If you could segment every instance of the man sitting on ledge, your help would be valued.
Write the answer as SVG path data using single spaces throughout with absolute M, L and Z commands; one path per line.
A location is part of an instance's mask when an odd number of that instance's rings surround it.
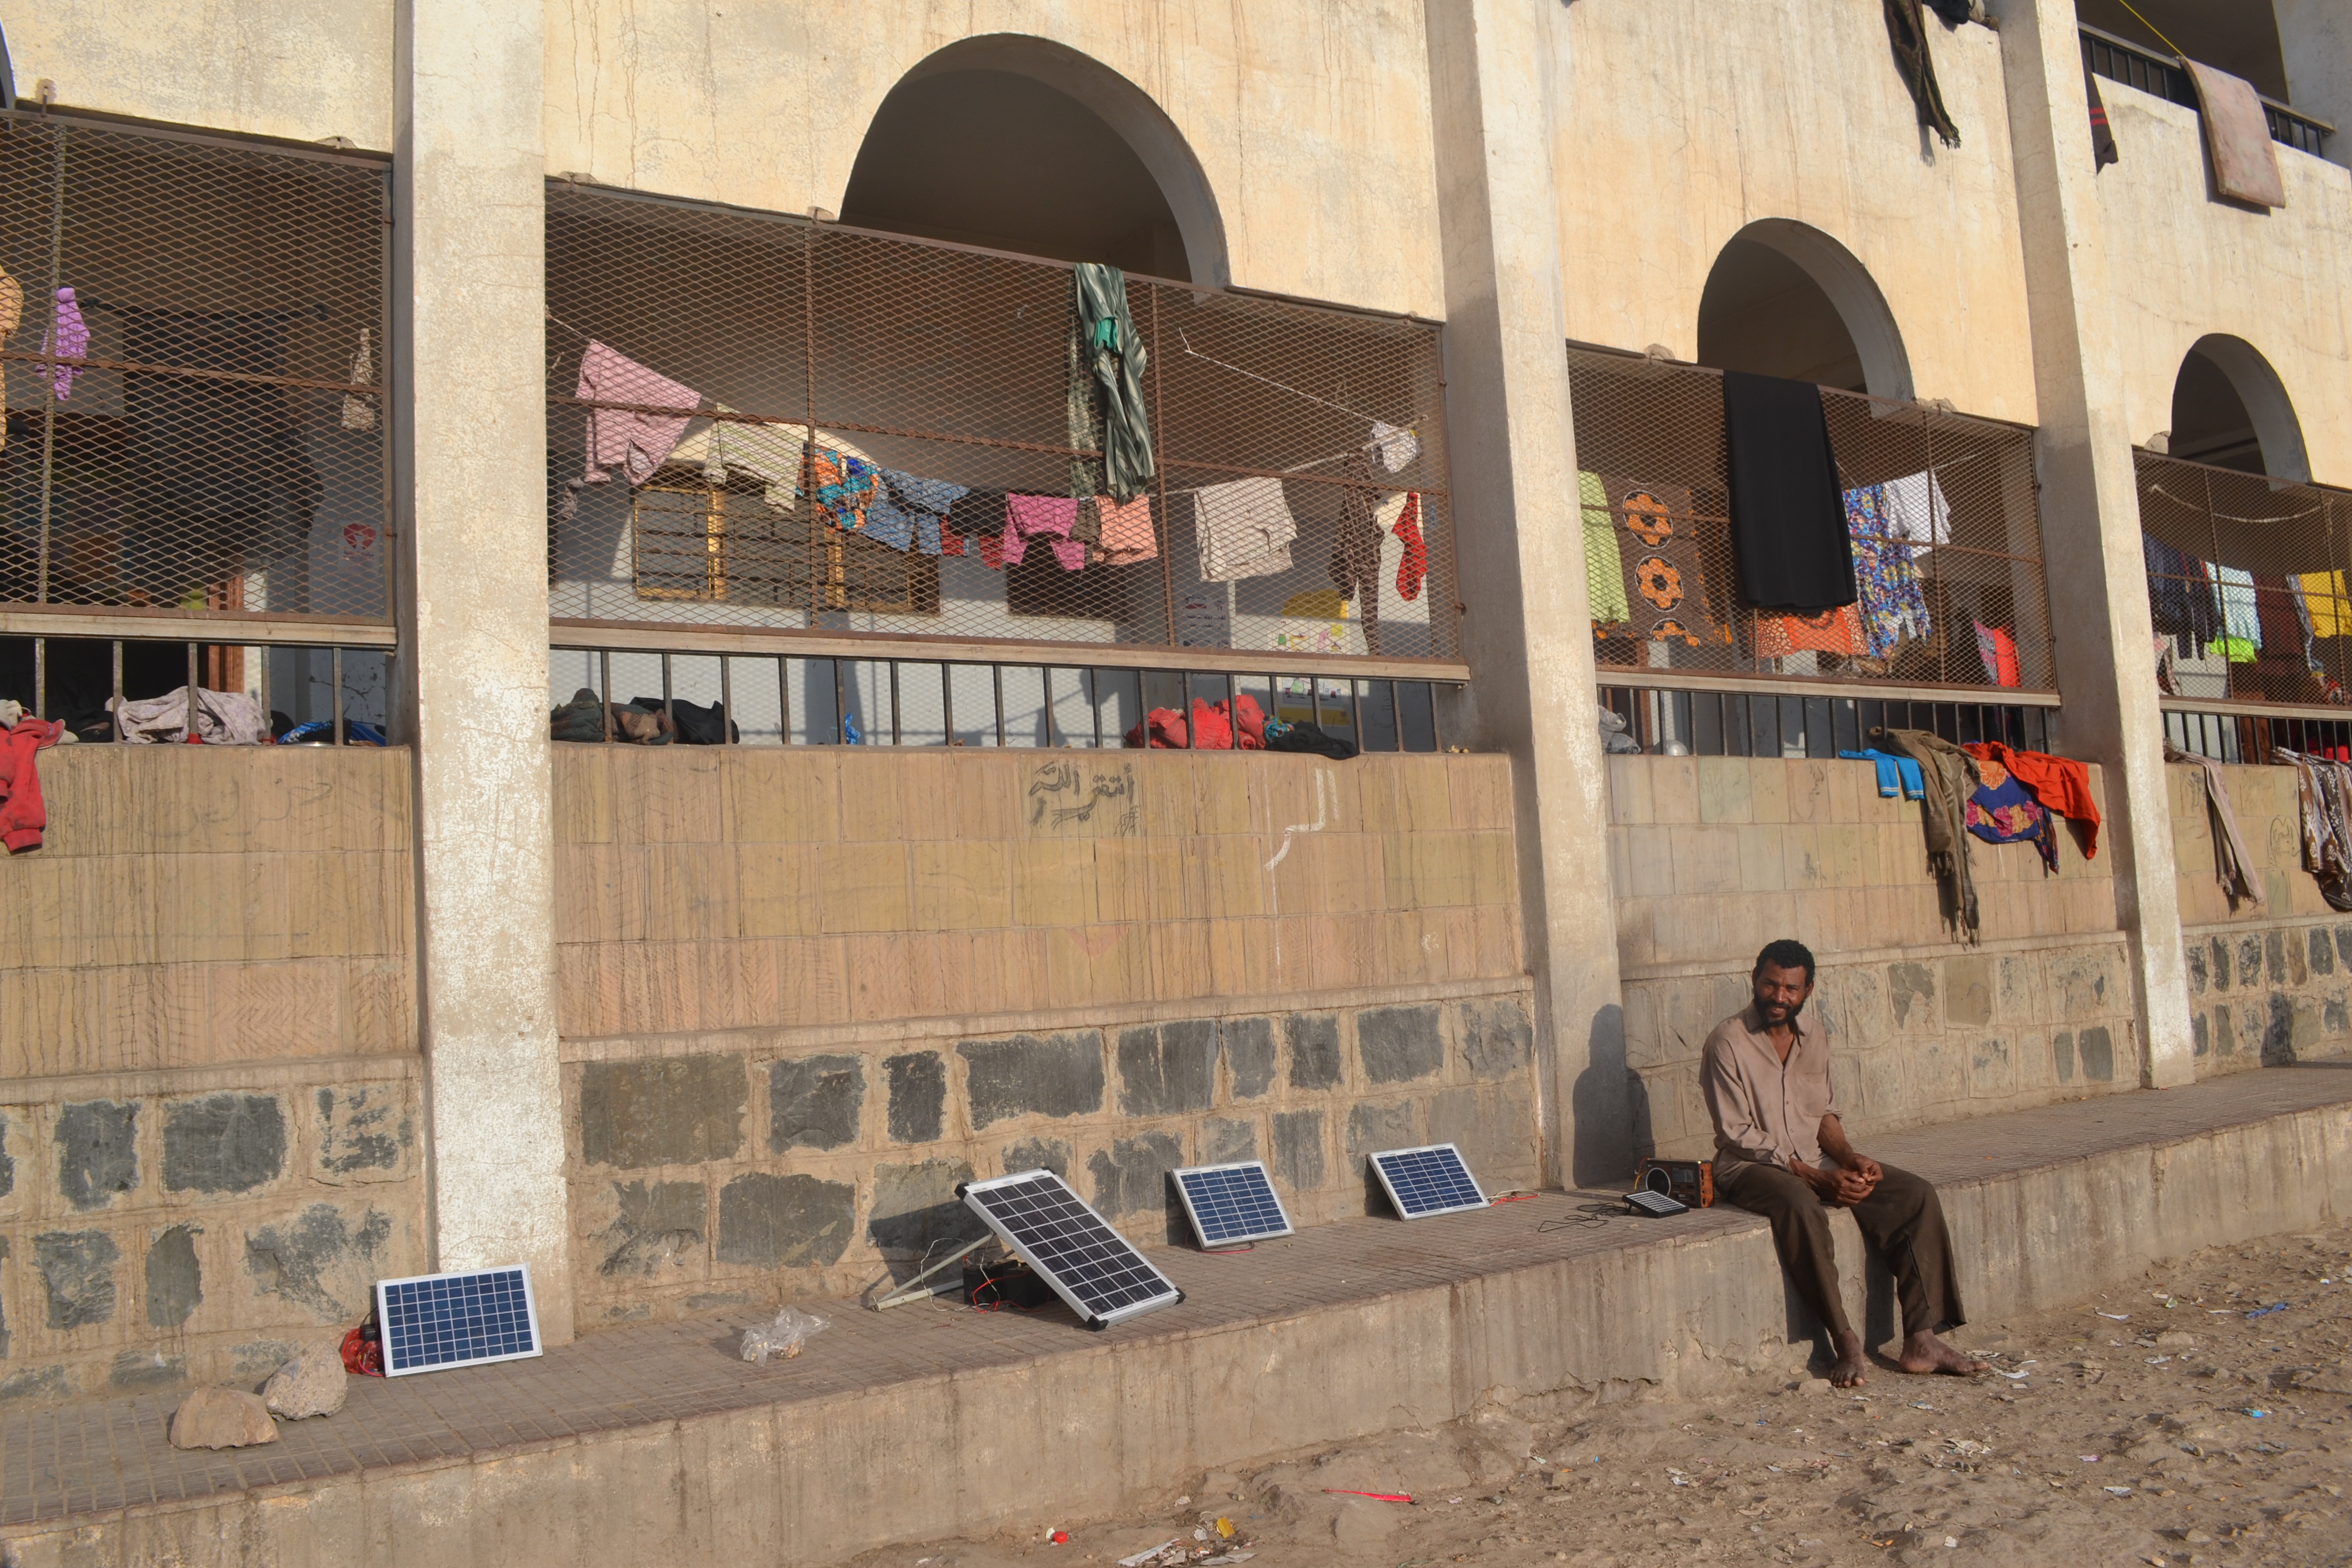
M 1752 974 L 1752 1004 L 1716 1026 L 1703 1047 L 1702 1088 L 1716 1129 L 1715 1187 L 1727 1202 L 1769 1218 L 1780 1259 L 1798 1291 L 1832 1334 L 1837 1358 L 1830 1380 L 1842 1388 L 1864 1382 L 1866 1349 L 1844 1312 L 1827 1214 L 1829 1206 L 1851 1208 L 1867 1243 L 1894 1274 L 1906 1332 L 1897 1360 L 1906 1373 L 1965 1374 L 1986 1371 L 1988 1365 L 1943 1343 L 1935 1331 L 1965 1323 L 1944 1218 L 1933 1185 L 1918 1176 L 1874 1162 L 1851 1148 L 1834 1103 L 1827 1041 L 1799 1021 L 1814 984 L 1814 955 L 1795 941 L 1780 940 L 1763 948 Z

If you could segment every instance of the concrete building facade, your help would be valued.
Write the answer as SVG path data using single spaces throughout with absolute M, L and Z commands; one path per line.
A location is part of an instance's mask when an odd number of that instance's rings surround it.
M 1610 1181 L 1643 1154 L 1706 1152 L 1696 1051 L 1771 937 L 1810 942 L 1857 1136 L 2293 1060 L 2352 1046 L 2352 932 L 2306 864 L 2290 752 L 2350 746 L 2352 141 L 2352 45 L 2332 7 L 2285 1 L 2186 49 L 2260 88 L 2282 205 L 2223 195 L 2181 61 L 2084 0 L 1998 0 L 1925 32 L 1954 142 L 1936 134 L 1893 62 L 1880 0 L 1383 0 L 1362 8 L 715 3 L 0 4 L 16 97 L 0 134 L 0 259 L 26 301 L 8 339 L 0 695 L 108 742 L 141 701 L 201 687 L 320 726 L 320 750 L 44 750 L 49 841 L 0 868 L 0 1398 L 49 1399 L 246 1375 L 361 1313 L 375 1277 L 527 1262 L 551 1342 L 615 1324 L 871 1288 L 968 1235 L 959 1182 L 1049 1165 L 1141 1240 L 1179 1240 L 1169 1169 L 1261 1157 L 1305 1223 L 1365 1212 L 1369 1151 L 1453 1141 L 1492 1190 Z M 1847 495 L 1923 497 L 1905 563 L 1926 607 L 1898 643 L 1808 643 L 1739 599 L 1724 517 L 1723 371 L 1818 383 Z M 2100 835 L 1974 847 L 1978 931 L 1956 928 L 1908 802 L 1850 759 L 1880 724 L 2048 750 L 2088 763 Z M 1158 447 L 1139 544 L 1114 553 L 1112 491 L 1064 342 L 1075 263 L 1123 268 Z M 1212 496 L 1271 485 L 1288 534 L 1256 572 L 1215 565 Z M 2221 761 L 2263 900 L 2224 897 L 2200 772 L 2166 746 Z M 1351 760 L 1213 744 L 1244 700 L 1359 744 Z M 1672 630 L 1639 632 L 1638 539 L 1675 575 Z M 2211 625 L 2179 623 L 2155 545 L 2206 571 Z M 1096 553 L 1004 508 L 1085 498 Z M 890 516 L 822 496 L 870 464 Z M 2094 159 L 2094 92 L 2119 158 Z

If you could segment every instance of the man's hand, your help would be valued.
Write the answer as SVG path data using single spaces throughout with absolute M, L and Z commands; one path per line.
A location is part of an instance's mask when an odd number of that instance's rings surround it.
M 1868 1198 L 1877 1184 L 1880 1174 L 1874 1164 L 1866 1170 L 1842 1168 L 1832 1171 L 1832 1201 L 1842 1206 L 1852 1206 Z

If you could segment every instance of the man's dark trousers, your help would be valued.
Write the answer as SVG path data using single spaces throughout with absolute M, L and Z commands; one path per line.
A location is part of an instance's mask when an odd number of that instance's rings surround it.
M 1957 1287 L 1950 1244 L 1937 1193 L 1927 1180 L 1892 1166 L 1882 1166 L 1884 1175 L 1874 1192 L 1851 1210 L 1866 1242 L 1894 1275 L 1906 1335 L 1959 1326 L 1966 1321 Z M 1829 1217 L 1831 1207 L 1811 1184 L 1781 1166 L 1747 1163 L 1716 1173 L 1717 1191 L 1727 1202 L 1769 1219 L 1779 1256 L 1793 1285 L 1825 1326 L 1839 1333 L 1851 1331 L 1839 1288 Z

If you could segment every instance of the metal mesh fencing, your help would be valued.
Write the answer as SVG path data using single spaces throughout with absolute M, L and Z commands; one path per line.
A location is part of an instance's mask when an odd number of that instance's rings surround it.
M 1599 704 L 1622 722 L 1619 732 L 1645 753 L 1826 759 L 1874 745 L 1873 731 L 1882 728 L 1910 728 L 1930 732 L 1958 744 L 1992 741 L 2035 752 L 2055 750 L 2060 731 L 2060 710 L 2037 705 L 1861 698 L 1823 692 L 1818 695 L 1602 686 Z
M 0 481 L 0 605 L 236 617 L 312 616 L 384 623 L 391 616 L 389 505 L 381 367 L 386 324 L 387 166 L 380 161 L 93 124 L 21 111 L 0 114 L 0 351 L 6 413 Z
M 551 613 L 559 625 L 697 626 L 997 643 L 1126 645 L 1343 658 L 1453 660 L 1459 654 L 1437 326 L 1138 278 L 1127 279 L 1126 301 L 1145 354 L 1140 402 L 1156 462 L 1148 482 L 1121 503 L 1105 469 L 1103 419 L 1113 416 L 1075 339 L 1074 270 L 1067 265 L 771 216 L 557 184 L 547 198 Z
M 1705 672 L 1942 687 L 2054 690 L 2031 430 L 1822 387 L 1822 395 L 1844 497 L 1862 599 L 1853 609 L 1804 616 L 1753 610 L 1742 598 L 1731 533 L 1721 374 L 1706 369 L 1578 347 L 1569 350 L 1587 567 L 1598 662 L 1605 668 Z
M 2138 451 L 2135 462 L 2152 622 L 2161 638 L 2155 669 L 2161 691 L 2174 697 L 2234 703 L 2344 704 L 2352 687 L 2352 595 L 2345 574 L 2352 558 L 2352 494 Z

